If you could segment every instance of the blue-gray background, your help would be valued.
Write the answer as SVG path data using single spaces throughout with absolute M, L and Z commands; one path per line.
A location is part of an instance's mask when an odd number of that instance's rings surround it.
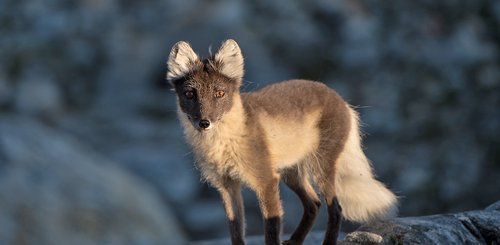
M 364 125 L 366 153 L 373 162 L 378 176 L 400 195 L 400 213 L 403 217 L 481 208 L 500 198 L 500 2 L 493 0 L 461 1 L 336 1 L 324 0 L 302 1 L 157 0 L 137 1 L 125 0 L 35 1 L 1 0 L 0 5 L 0 244 L 181 244 L 187 241 L 227 236 L 224 213 L 216 192 L 201 182 L 189 149 L 185 144 L 176 117 L 175 97 L 164 80 L 166 59 L 172 45 L 179 40 L 189 41 L 200 55 L 208 55 L 209 45 L 214 52 L 225 38 L 234 38 L 240 45 L 246 60 L 245 90 L 257 89 L 272 82 L 293 78 L 320 80 L 334 88 L 351 104 L 358 106 Z M 285 189 L 282 194 L 286 211 L 284 231 L 290 232 L 301 216 L 300 202 Z M 261 233 L 262 227 L 256 199 L 250 191 L 245 190 L 249 234 Z M 324 216 L 318 219 L 316 229 L 324 227 Z

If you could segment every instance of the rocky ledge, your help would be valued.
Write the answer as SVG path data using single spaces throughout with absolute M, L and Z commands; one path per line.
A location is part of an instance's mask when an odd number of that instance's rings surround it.
M 355 231 L 346 235 L 344 240 L 338 243 L 342 245 L 359 244 L 500 244 L 500 200 L 485 209 L 451 214 L 441 214 L 428 216 L 395 218 L 383 221 L 379 221 L 368 223 L 362 226 Z M 321 244 L 323 232 L 313 232 L 308 237 L 304 245 L 310 245 Z M 230 244 L 229 240 L 219 240 L 194 243 L 198 245 Z M 251 237 L 247 239 L 249 245 L 262 243 L 262 237 Z

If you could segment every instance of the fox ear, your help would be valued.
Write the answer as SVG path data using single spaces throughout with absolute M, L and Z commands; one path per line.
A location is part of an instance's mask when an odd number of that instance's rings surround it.
M 168 66 L 167 79 L 170 83 L 174 79 L 179 78 L 185 75 L 191 70 L 193 66 L 199 59 L 196 54 L 188 43 L 184 41 L 178 41 L 173 47 L 170 53 L 167 64 Z
M 228 77 L 236 80 L 240 83 L 244 73 L 244 63 L 242 54 L 240 49 L 236 41 L 231 39 L 224 41 L 220 48 L 217 52 L 214 57 L 215 61 L 218 66 L 218 71 L 224 75 Z

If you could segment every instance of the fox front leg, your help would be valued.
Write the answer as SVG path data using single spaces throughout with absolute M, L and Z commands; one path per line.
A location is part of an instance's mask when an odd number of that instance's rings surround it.
M 279 177 L 273 177 L 273 178 L 266 180 L 261 179 L 259 185 L 255 189 L 261 210 L 263 216 L 265 220 L 264 222 L 265 232 L 265 245 L 280 245 L 281 219 L 283 212 L 279 195 Z
M 244 237 L 245 232 L 244 209 L 241 192 L 241 186 L 239 182 L 228 178 L 224 178 L 221 182 L 216 184 L 216 186 L 221 195 L 224 206 L 225 209 L 229 227 L 232 245 L 244 245 L 245 243 Z

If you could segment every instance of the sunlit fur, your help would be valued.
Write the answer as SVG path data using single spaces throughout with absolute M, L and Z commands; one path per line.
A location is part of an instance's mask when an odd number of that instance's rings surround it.
M 246 154 L 251 154 L 251 150 L 245 139 L 245 131 L 242 130 L 244 121 L 242 105 L 238 95 L 235 95 L 235 100 L 230 112 L 225 115 L 222 120 L 215 124 L 211 130 L 205 131 L 200 133 L 190 122 L 185 113 L 178 110 L 178 114 L 183 127 L 185 131 L 185 135 L 188 141 L 193 147 L 196 157 L 198 157 L 197 162 L 205 179 L 211 182 L 216 182 L 218 177 L 228 175 L 239 180 L 241 173 L 237 165 L 244 164 L 247 158 Z
M 229 222 L 233 244 L 243 244 L 244 230 L 244 214 L 240 188 L 240 183 L 249 187 L 256 193 L 266 226 L 266 244 L 279 244 L 280 221 L 283 211 L 279 195 L 279 182 L 281 178 L 301 198 L 305 211 L 301 223 L 292 236 L 289 244 L 301 244 L 305 236 L 310 229 L 318 211 L 319 199 L 311 182 L 316 186 L 328 205 L 328 226 L 324 244 L 335 244 L 339 228 L 341 213 L 348 220 L 364 222 L 396 213 L 397 200 L 394 194 L 381 183 L 375 179 L 369 162 L 362 150 L 358 114 L 336 92 L 322 83 L 304 80 L 291 80 L 271 85 L 250 93 L 239 93 L 243 75 L 243 57 L 235 40 L 226 40 L 215 55 L 201 61 L 186 42 L 178 42 L 173 48 L 169 58 L 167 78 L 176 89 L 178 97 L 178 114 L 188 143 L 192 146 L 196 161 L 204 179 L 218 189 L 221 195 Z M 213 114 L 209 130 L 201 130 L 192 117 L 205 118 Z M 213 94 L 222 83 L 228 89 L 223 103 L 213 98 Z M 197 100 L 186 100 L 182 95 L 186 86 L 197 88 Z M 225 107 L 213 108 L 218 103 Z
M 244 71 L 243 66 L 244 66 L 243 62 L 243 58 L 241 52 L 237 43 L 233 40 L 228 40 L 223 43 L 221 47 L 215 55 L 214 59 L 216 63 L 222 64 L 219 69 L 220 73 L 232 78 L 237 78 L 242 79 Z
M 169 68 L 167 75 L 167 80 L 170 80 L 181 77 L 190 71 L 191 67 L 194 63 L 198 61 L 198 57 L 190 47 L 188 43 L 181 41 L 176 44 L 176 48 L 171 51 L 169 60 L 167 64 Z
M 370 164 L 361 147 L 359 128 L 359 121 L 357 113 L 350 107 L 351 123 L 351 128 L 348 138 L 336 164 L 337 172 L 335 180 L 335 186 L 336 194 L 343 209 L 342 211 L 345 218 L 352 221 L 365 222 L 372 219 L 395 215 L 397 210 L 395 205 L 397 201 L 396 196 L 381 183 L 374 178 Z
M 317 127 L 317 122 L 321 112 L 319 109 L 306 114 L 301 118 L 296 118 L 296 120 L 291 120 L 287 118 L 273 116 L 266 113 L 259 114 L 258 120 L 263 129 L 263 132 L 269 147 L 270 157 L 271 162 L 275 167 L 277 169 L 284 169 L 293 166 L 311 154 L 318 146 L 320 138 L 320 131 Z

